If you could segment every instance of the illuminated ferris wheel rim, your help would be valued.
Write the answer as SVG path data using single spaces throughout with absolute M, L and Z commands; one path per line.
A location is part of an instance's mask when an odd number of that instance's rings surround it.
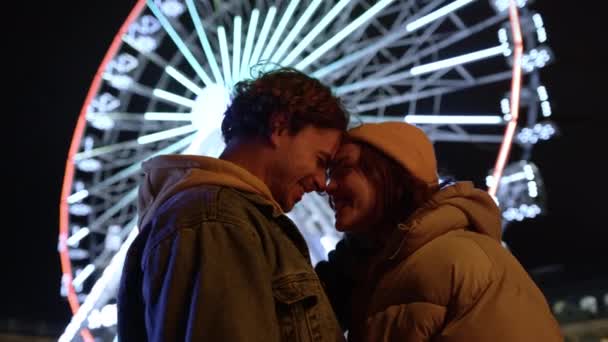
M 77 313 L 80 306 L 73 284 L 71 261 L 68 253 L 69 221 L 69 199 L 73 186 L 73 181 L 75 170 L 75 157 L 81 144 L 86 124 L 86 118 L 90 104 L 100 89 L 103 81 L 103 74 L 108 64 L 120 49 L 123 42 L 123 37 L 132 23 L 136 20 L 146 7 L 146 0 L 139 0 L 114 38 L 95 76 L 80 112 L 71 143 L 67 160 L 60 205 L 60 222 L 59 249 L 64 282 L 67 284 L 67 297 L 73 312 Z M 520 61 L 523 49 L 517 6 L 514 1 L 510 1 L 509 14 L 514 40 L 514 63 L 512 68 L 511 107 L 511 118 L 507 124 L 502 144 L 496 164 L 495 171 L 495 179 L 499 179 L 508 156 L 517 123 L 522 70 Z M 342 88 L 337 93 L 349 90 Z M 468 0 L 460 3 L 467 3 L 474 0 Z M 490 192 L 494 191 L 491 186 Z M 433 67 L 431 64 L 426 67 Z
M 79 114 L 67 157 L 63 184 L 61 193 L 60 206 L 59 245 L 60 258 L 62 273 L 62 281 L 67 284 L 67 296 L 69 304 L 73 314 L 77 313 L 80 307 L 76 292 L 73 285 L 72 269 L 68 249 L 67 243 L 69 232 L 68 226 L 69 211 L 68 197 L 70 196 L 75 168 L 74 158 L 80 146 L 86 123 L 86 116 L 90 105 L 102 84 L 104 71 L 122 44 L 122 37 L 127 31 L 132 22 L 136 19 L 145 6 L 145 0 L 138 0 L 125 21 L 113 39 L 111 44 L 102 61 L 94 77 Z M 89 332 L 85 330 L 82 337 L 88 340 L 93 340 Z

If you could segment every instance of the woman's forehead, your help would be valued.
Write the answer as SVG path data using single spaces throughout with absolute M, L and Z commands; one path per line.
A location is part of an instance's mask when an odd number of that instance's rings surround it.
M 359 157 L 361 148 L 359 144 L 352 142 L 348 142 L 341 145 L 336 155 L 336 160 L 338 161 L 342 160 L 349 161 L 357 161 Z

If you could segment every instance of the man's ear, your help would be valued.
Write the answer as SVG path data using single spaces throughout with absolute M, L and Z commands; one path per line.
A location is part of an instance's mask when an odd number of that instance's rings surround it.
M 275 146 L 279 145 L 281 138 L 289 133 L 286 115 L 282 113 L 278 113 L 271 115 L 269 124 L 270 126 L 270 139 L 271 143 Z

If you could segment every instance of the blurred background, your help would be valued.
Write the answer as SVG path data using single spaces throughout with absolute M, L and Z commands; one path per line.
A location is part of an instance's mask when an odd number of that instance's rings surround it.
M 60 203 L 66 170 L 75 167 L 66 161 L 79 115 L 98 70 L 114 38 L 137 2 L 112 0 L 101 2 L 46 2 L 19 6 L 8 15 L 17 17 L 6 28 L 8 43 L 5 47 L 9 109 L 3 114 L 11 119 L 4 127 L 3 137 L 10 156 L 3 164 L 9 186 L 5 246 L 2 251 L 6 263 L 2 284 L 0 323 L 0 341 L 56 340 L 65 330 L 73 315 L 65 295 L 70 291 L 62 277 L 59 249 Z M 538 187 L 539 211 L 533 214 L 503 210 L 505 219 L 504 242 L 544 292 L 569 341 L 608 341 L 608 238 L 604 197 L 608 189 L 603 179 L 606 142 L 602 142 L 607 122 L 604 95 L 606 51 L 600 48 L 604 40 L 601 11 L 594 2 L 518 1 L 533 13 L 540 13 L 547 37 L 545 45 L 550 47 L 550 64 L 537 66 L 540 83 L 526 90 L 537 91 L 542 84 L 548 93 L 551 115 L 542 112 L 543 93 L 534 94 L 539 119 L 533 123 L 550 124 L 556 131 L 546 140 L 539 138 L 533 149 L 519 139 L 504 172 L 516 184 L 517 175 L 532 169 Z M 479 187 L 485 187 L 499 151 L 499 144 L 482 141 L 460 141 L 456 133 L 431 129 L 437 140 L 436 146 L 441 169 L 454 178 L 473 180 Z M 492 84 L 458 93 L 442 102 L 442 112 L 451 105 L 459 112 L 477 108 L 491 108 L 507 121 L 509 113 L 500 100 L 509 97 L 509 80 L 498 88 Z M 320 251 L 317 258 L 323 258 L 323 247 L 331 246 L 339 236 L 329 234 L 322 217 L 312 204 L 294 212 L 293 217 L 306 225 L 311 215 L 317 218 L 311 229 L 320 228 L 320 233 L 308 238 L 312 248 Z M 104 231 L 103 250 L 98 253 L 92 278 L 98 279 L 128 233 L 123 230 L 127 224 L 118 228 L 119 241 L 111 248 L 110 229 Z M 420 59 L 422 65 L 465 53 L 466 45 L 460 49 L 438 48 L 432 60 Z M 73 263 L 74 279 L 87 268 L 76 265 L 78 243 L 63 247 Z M 76 208 L 70 210 L 68 236 L 72 236 L 86 225 L 74 217 Z M 497 197 L 518 202 L 512 207 L 521 209 L 521 191 L 512 186 L 512 194 L 498 192 Z M 461 13 L 465 24 L 483 19 L 487 13 L 471 11 Z M 70 194 L 83 190 L 91 179 L 78 180 L 79 164 Z M 416 108 L 399 108 L 406 113 L 418 113 L 434 106 L 421 100 Z M 95 282 L 87 281 L 76 294 L 81 304 Z M 89 326 L 91 330 L 104 327 L 102 307 L 97 310 L 100 322 Z M 353 81 L 345 75 L 330 80 L 336 84 Z M 83 139 L 76 148 L 79 154 L 86 150 L 87 139 Z M 494 134 L 485 126 L 474 134 L 489 136 Z M 246 5 L 243 10 L 243 31 L 247 26 Z M 472 66 L 460 74 L 472 76 L 475 70 Z M 352 13 L 359 15 L 376 2 L 369 1 L 370 5 Z M 489 34 L 496 43 L 499 26 Z M 369 120 L 370 116 L 362 109 L 360 116 Z M 171 145 L 155 145 L 149 149 L 160 149 Z M 504 92 L 495 99 L 485 95 Z M 103 139 L 94 136 L 90 141 L 94 144 Z M 502 67 L 509 71 L 510 65 L 502 60 Z M 98 340 L 112 339 L 104 335 L 99 333 Z M 166 110 L 158 103 L 154 112 Z M 527 108 L 522 118 L 530 118 L 530 112 Z M 528 162 L 517 169 L 519 159 Z M 471 36 L 470 43 L 475 46 L 477 37 Z M 421 1 L 421 8 L 433 1 Z M 128 216 L 133 212 L 126 209 L 122 215 Z M 222 6 L 219 2 L 209 2 L 218 8 Z M 378 29 L 378 37 L 388 34 Z M 121 81 L 105 78 L 106 83 Z M 170 13 L 172 7 L 159 8 Z M 141 83 L 147 76 L 139 75 Z M 522 98 L 531 96 L 523 91 Z M 532 82 L 529 76 L 524 84 Z M 503 133 L 504 126 L 496 128 Z M 130 154 L 124 160 L 135 158 Z

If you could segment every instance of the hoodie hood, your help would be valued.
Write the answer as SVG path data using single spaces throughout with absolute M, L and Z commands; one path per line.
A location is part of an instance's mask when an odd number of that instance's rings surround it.
M 201 156 L 187 155 L 162 155 L 144 162 L 142 167 L 145 174 L 144 180 L 139 188 L 138 206 L 139 218 L 138 227 L 145 227 L 153 213 L 169 198 L 184 189 L 204 185 L 213 185 L 230 187 L 245 192 L 256 194 L 273 207 L 273 214 L 278 215 L 283 212 L 280 206 L 274 199 L 269 189 L 265 183 L 245 169 L 233 163 L 220 159 Z
M 389 259 L 402 259 L 406 258 L 428 242 L 444 234 L 454 230 L 465 229 L 486 235 L 499 242 L 501 241 L 501 232 L 502 232 L 499 209 L 490 195 L 486 192 L 474 187 L 473 182 L 459 182 L 443 188 L 439 191 L 424 205 L 415 212 L 405 223 L 399 224 L 389 241 L 385 250 Z

